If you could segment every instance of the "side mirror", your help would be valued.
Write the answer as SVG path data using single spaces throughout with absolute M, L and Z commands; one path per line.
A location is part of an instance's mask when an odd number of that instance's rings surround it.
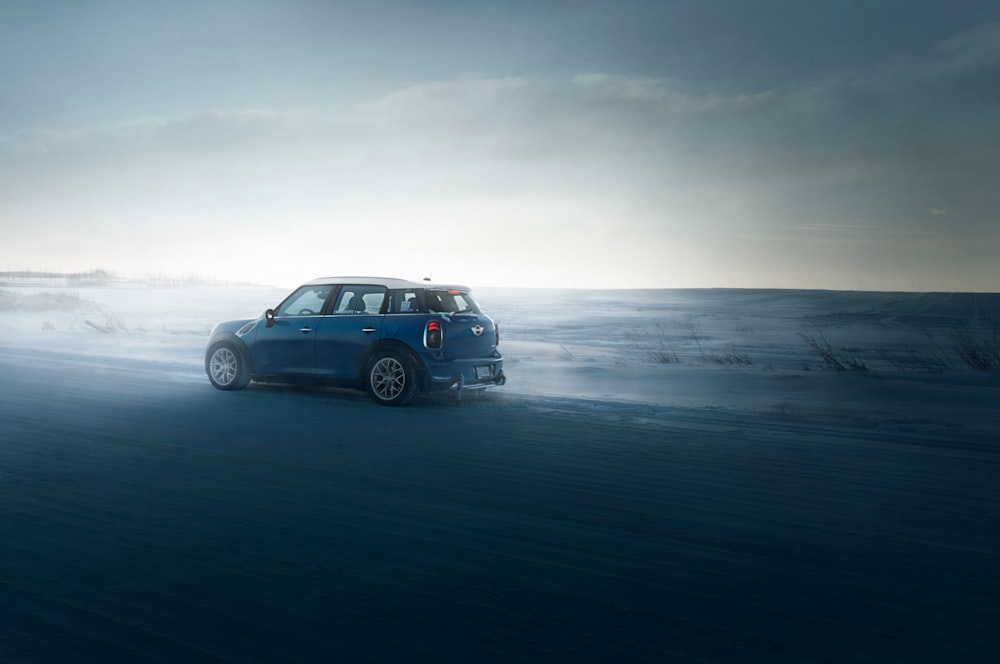
M 264 313 L 265 323 L 265 327 L 269 328 L 273 326 L 275 322 L 275 313 L 273 309 L 267 309 Z

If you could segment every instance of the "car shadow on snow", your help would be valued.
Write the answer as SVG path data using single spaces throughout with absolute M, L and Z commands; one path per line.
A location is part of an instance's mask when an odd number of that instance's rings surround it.
M 343 403 L 365 403 L 375 407 L 382 408 L 367 392 L 347 387 L 336 387 L 287 383 L 263 383 L 253 382 L 245 390 L 262 393 L 299 395 L 303 398 L 334 399 Z M 509 399 L 511 395 L 503 395 L 486 390 L 468 390 L 463 392 L 444 391 L 418 394 L 410 404 L 393 410 L 405 410 L 409 408 L 457 408 L 470 407 Z

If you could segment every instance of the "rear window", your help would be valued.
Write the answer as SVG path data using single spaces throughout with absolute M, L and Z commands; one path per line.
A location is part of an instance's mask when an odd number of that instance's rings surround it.
M 478 307 L 468 292 L 464 292 L 452 290 L 426 290 L 424 294 L 425 305 L 428 312 L 451 313 L 473 313 L 477 314 L 481 313 Z

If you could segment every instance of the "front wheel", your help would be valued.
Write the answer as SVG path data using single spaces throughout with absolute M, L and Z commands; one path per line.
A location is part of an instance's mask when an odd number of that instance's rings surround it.
M 233 390 L 245 388 L 250 382 L 249 364 L 244 351 L 231 343 L 220 343 L 211 350 L 206 359 L 206 371 L 212 385 L 221 390 Z
M 383 405 L 396 406 L 406 405 L 416 396 L 417 388 L 413 363 L 409 359 L 394 353 L 385 352 L 375 355 L 369 363 L 366 382 L 368 390 L 375 401 Z

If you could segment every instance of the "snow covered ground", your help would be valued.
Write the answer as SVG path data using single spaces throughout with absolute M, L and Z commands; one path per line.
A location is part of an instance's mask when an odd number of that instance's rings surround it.
M 1000 371 L 971 368 L 996 353 L 999 295 L 722 290 L 590 291 L 478 289 L 477 300 L 499 322 L 508 383 L 481 400 L 419 399 L 406 409 L 379 408 L 361 392 L 258 386 L 233 394 L 211 389 L 202 367 L 206 335 L 217 320 L 255 316 L 284 297 L 285 289 L 216 286 L 154 287 L 137 282 L 76 289 L 47 283 L 0 285 L 0 610 L 0 661 L 119 661 L 556 661 L 990 661 L 999 647 L 1000 524 Z
M 867 425 L 946 427 L 993 427 L 998 371 L 973 371 L 961 357 L 958 337 L 978 342 L 985 353 L 1000 354 L 1000 295 L 751 290 L 626 290 L 620 291 L 483 289 L 475 292 L 480 304 L 500 324 L 508 385 L 493 392 L 674 406 L 720 408 L 789 415 L 832 417 Z M 103 288 L 58 288 L 12 284 L 0 289 L 0 345 L 12 348 L 50 350 L 118 362 L 137 359 L 161 362 L 173 376 L 202 380 L 204 343 L 214 322 L 256 316 L 285 297 L 287 289 L 219 286 L 150 287 L 142 283 L 123 283 Z M 829 349 L 832 362 L 842 361 L 847 370 L 836 370 L 806 339 Z

